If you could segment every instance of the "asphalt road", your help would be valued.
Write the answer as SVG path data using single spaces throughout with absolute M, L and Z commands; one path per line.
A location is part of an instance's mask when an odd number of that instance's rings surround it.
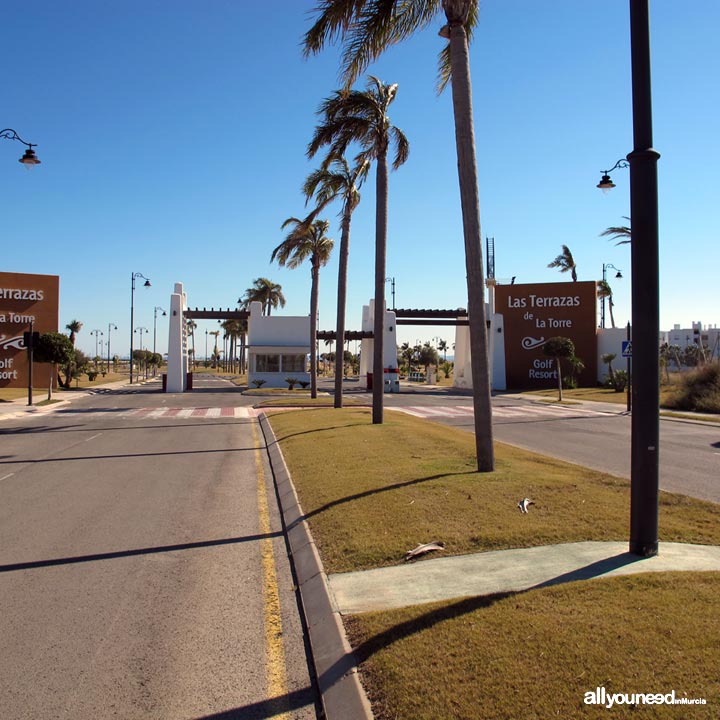
M 587 403 L 581 405 L 553 406 L 520 398 L 499 395 L 493 398 L 493 416 L 494 436 L 496 440 L 630 479 L 630 464 L 631 418 L 618 407 L 608 412 L 599 409 L 599 404 Z M 660 418 L 660 485 L 662 489 L 720 503 L 720 424 Z M 447 388 L 436 389 L 402 385 L 400 394 L 385 394 L 385 408 L 403 408 L 423 417 L 470 431 L 474 430 L 471 393 Z M 349 382 L 346 386 L 358 396 L 372 402 L 371 396 Z
M 197 379 L 197 391 L 183 395 L 164 395 L 147 387 L 98 394 L 47 415 L 3 422 L 0 426 L 0 644 L 0 717 L 8 720 L 62 718 L 77 720 L 105 718 L 183 720 L 285 717 L 304 720 L 317 717 L 316 697 L 269 468 L 244 397 L 215 381 Z

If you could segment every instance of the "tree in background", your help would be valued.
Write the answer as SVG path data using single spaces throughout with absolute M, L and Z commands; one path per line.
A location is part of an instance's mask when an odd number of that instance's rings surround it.
M 569 338 L 557 336 L 547 340 L 543 346 L 543 355 L 555 359 L 558 382 L 559 401 L 562 401 L 562 380 L 561 359 L 569 360 L 575 357 L 575 350 L 574 343 Z
M 389 48 L 427 27 L 442 11 L 447 22 L 439 34 L 449 41 L 440 54 L 439 91 L 451 81 L 464 238 L 468 300 L 475 439 L 479 472 L 492 472 L 495 468 L 492 423 L 491 387 L 485 309 L 485 297 L 479 201 L 468 46 L 478 18 L 478 0 L 339 0 L 322 0 L 318 5 L 315 23 L 304 37 L 305 55 L 316 54 L 336 39 L 345 44 L 341 62 L 346 88 L 350 86 L 371 62 L 375 61 Z
M 271 310 L 278 307 L 285 308 L 286 301 L 282 291 L 282 286 L 266 278 L 258 278 L 253 281 L 253 286 L 245 291 L 245 295 L 237 301 L 238 303 L 248 307 L 251 302 L 258 301 L 262 303 L 262 315 L 271 316 Z
M 53 332 L 41 334 L 34 350 L 33 356 L 34 362 L 52 364 L 51 372 L 57 372 L 58 385 L 65 388 L 65 384 L 58 371 L 58 367 L 65 367 L 71 365 L 75 357 L 75 349 L 69 337 L 61 333 Z
M 341 233 L 338 268 L 336 336 L 340 345 L 345 336 L 347 284 L 351 221 L 353 213 L 361 201 L 359 189 L 366 178 L 371 164 L 366 160 L 359 163 L 351 170 L 345 158 L 328 155 L 319 169 L 309 175 L 302 190 L 308 202 L 313 196 L 317 205 L 312 214 L 316 215 L 336 199 L 341 199 L 342 203 L 341 214 Z M 335 365 L 334 408 L 343 407 L 342 386 L 344 368 L 340 354 L 336 353 Z M 312 158 L 316 152 L 309 147 L 308 154 Z
M 285 241 L 274 249 L 271 258 L 271 262 L 277 260 L 279 265 L 294 269 L 300 266 L 305 259 L 310 259 L 311 269 L 310 329 L 310 352 L 311 398 L 317 398 L 317 324 L 319 300 L 319 269 L 329 261 L 335 241 L 325 236 L 330 226 L 327 220 L 315 220 L 308 224 L 306 221 L 292 217 L 283 222 L 282 229 L 293 226 Z
M 322 147 L 328 146 L 331 157 L 344 157 L 349 145 L 354 143 L 360 146 L 360 151 L 354 159 L 357 167 L 366 162 L 376 161 L 376 223 L 375 246 L 375 277 L 373 343 L 373 424 L 383 423 L 384 377 L 383 361 L 388 209 L 388 156 L 391 146 L 395 148 L 392 169 L 397 170 L 408 159 L 409 147 L 407 139 L 400 129 L 392 125 L 388 113 L 389 107 L 396 97 L 398 84 L 387 85 L 371 75 L 365 91 L 351 90 L 337 91 L 323 102 L 319 114 L 325 119 L 316 129 L 307 152 L 312 156 Z M 337 338 L 338 347 L 342 347 L 344 338 Z
M 597 295 L 598 299 L 602 300 L 606 298 L 608 299 L 609 313 L 612 328 L 616 328 L 613 311 L 614 305 L 613 296 L 613 292 L 607 280 L 601 280 L 597 282 Z
M 576 269 L 576 264 L 572 254 L 567 245 L 562 245 L 562 253 L 555 258 L 552 262 L 548 264 L 548 268 L 559 268 L 560 272 L 564 273 L 570 271 L 573 282 L 577 282 L 578 279 Z

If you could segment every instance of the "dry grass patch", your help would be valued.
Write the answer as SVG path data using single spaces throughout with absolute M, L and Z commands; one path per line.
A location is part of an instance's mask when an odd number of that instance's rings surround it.
M 579 401 L 585 401 L 606 402 L 618 404 L 627 404 L 627 396 L 625 392 L 618 392 L 610 388 L 594 387 L 592 388 L 581 388 L 569 389 L 563 388 L 563 398 Z M 557 399 L 558 395 L 557 389 L 552 389 L 529 391 L 525 391 L 523 394 Z
M 589 540 L 627 540 L 629 530 L 629 484 L 626 480 L 506 445 L 496 444 L 496 472 L 485 474 L 476 473 L 474 437 L 469 433 L 397 412 L 386 412 L 383 425 L 374 425 L 366 408 L 330 409 L 317 408 L 273 414 L 270 420 L 281 446 L 327 572 L 339 572 L 398 564 L 407 550 L 424 541 L 443 540 L 451 554 Z M 714 504 L 663 492 L 660 511 L 661 540 L 720 545 L 720 508 Z M 517 502 L 526 495 L 537 503 L 526 516 L 517 509 Z
M 718 615 L 719 573 L 663 573 L 597 580 L 534 590 L 525 593 L 476 598 L 345 618 L 352 644 L 361 663 L 361 673 L 377 720 L 537 720 L 549 718 L 715 718 L 719 716 L 720 681 L 716 672 L 720 637 L 720 623 L 711 620 Z M 601 685 L 610 693 L 676 693 L 676 697 L 706 698 L 706 706 L 678 707 L 661 705 L 605 708 L 583 704 L 584 696 Z

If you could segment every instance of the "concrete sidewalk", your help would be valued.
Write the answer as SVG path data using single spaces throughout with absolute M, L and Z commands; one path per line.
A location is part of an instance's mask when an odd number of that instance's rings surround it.
M 462 597 L 489 595 L 502 592 L 515 592 L 573 581 L 649 572 L 682 571 L 720 571 L 720 547 L 677 543 L 661 543 L 659 555 L 651 558 L 641 558 L 628 552 L 626 542 L 590 542 L 585 542 L 486 552 L 460 556 L 440 557 L 384 568 L 330 575 L 328 581 L 335 611 L 344 614 L 383 610 Z

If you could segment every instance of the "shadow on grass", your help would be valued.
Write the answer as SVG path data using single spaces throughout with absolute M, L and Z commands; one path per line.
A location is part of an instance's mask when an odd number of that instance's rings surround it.
M 477 471 L 470 470 L 466 471 L 449 473 L 442 473 L 430 476 L 410 480 L 368 490 L 349 496 L 332 501 L 324 505 L 306 513 L 300 520 L 310 518 L 334 507 L 367 497 L 382 493 L 439 479 L 472 474 Z

